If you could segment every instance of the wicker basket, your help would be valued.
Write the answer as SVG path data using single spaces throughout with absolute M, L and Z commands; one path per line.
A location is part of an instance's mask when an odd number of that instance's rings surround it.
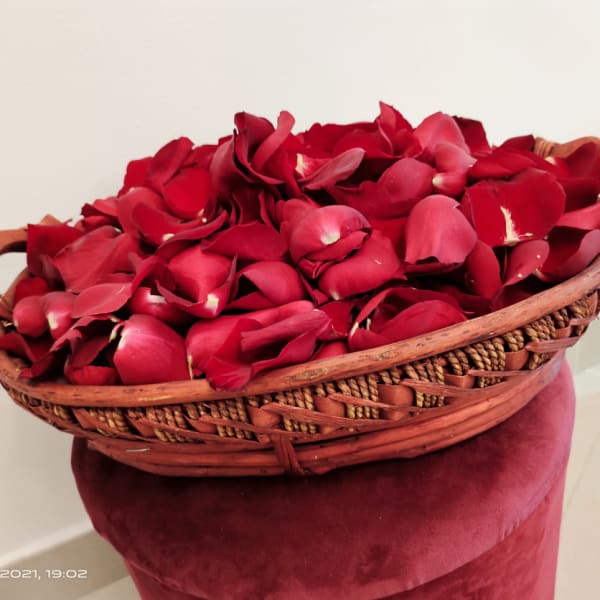
M 59 383 L 37 383 L 19 379 L 20 361 L 0 351 L 0 382 L 16 403 L 60 430 L 87 438 L 89 446 L 119 461 L 145 471 L 175 476 L 229 476 L 293 474 L 322 474 L 334 468 L 383 459 L 416 456 L 452 445 L 489 429 L 514 414 L 555 377 L 564 359 L 564 349 L 575 344 L 599 311 L 600 257 L 580 274 L 555 287 L 502 310 L 428 334 L 373 349 L 280 369 L 257 377 L 241 392 L 216 392 L 203 380 L 136 386 L 78 386 Z M 24 248 L 25 230 L 0 232 L 0 253 Z M 569 153 L 581 140 L 559 146 L 540 140 L 535 147 L 541 155 Z M 0 307 L 0 318 L 10 319 L 10 311 Z

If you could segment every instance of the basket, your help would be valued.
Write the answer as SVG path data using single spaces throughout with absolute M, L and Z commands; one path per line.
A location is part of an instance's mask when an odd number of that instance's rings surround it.
M 384 459 L 415 457 L 460 442 L 501 423 L 523 407 L 556 376 L 564 359 L 564 349 L 574 345 L 598 312 L 600 257 L 577 276 L 507 308 L 432 333 L 380 347 L 285 368 L 258 376 L 239 392 L 218 392 L 204 380 L 133 386 L 81 386 L 50 382 L 33 382 L 19 379 L 20 361 L 0 350 L 0 381 L 15 403 L 62 431 L 86 438 L 89 446 L 125 464 L 156 474 L 179 476 L 234 476 L 294 474 L 299 475 L 322 474 L 335 468 Z M 26 230 L 0 232 L 0 252 L 25 249 Z M 581 140 L 560 146 L 538 139 L 536 149 L 542 156 L 568 154 Z M 10 310 L 0 308 L 0 318 L 10 319 Z M 10 302 L 11 290 L 4 297 Z

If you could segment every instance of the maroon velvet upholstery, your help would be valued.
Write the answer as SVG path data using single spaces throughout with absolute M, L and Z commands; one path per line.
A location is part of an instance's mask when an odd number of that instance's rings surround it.
M 202 479 L 166 478 L 139 472 L 87 449 L 84 440 L 74 441 L 73 469 L 82 498 L 96 529 L 124 556 L 144 600 L 237 599 L 353 599 L 446 600 L 466 598 L 486 600 L 552 600 L 565 471 L 573 425 L 574 399 L 571 376 L 565 365 L 555 381 L 510 420 L 487 433 L 449 449 L 412 460 L 390 461 L 344 469 L 314 478 L 262 478 Z

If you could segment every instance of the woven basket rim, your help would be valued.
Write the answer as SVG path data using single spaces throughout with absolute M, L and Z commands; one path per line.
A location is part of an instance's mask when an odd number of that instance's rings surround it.
M 346 377 L 360 375 L 431 356 L 521 327 L 576 300 L 600 287 L 600 256 L 580 273 L 559 284 L 505 308 L 429 333 L 370 349 L 307 362 L 274 370 L 259 375 L 240 391 L 215 391 L 206 379 L 200 379 L 140 385 L 94 386 L 76 385 L 59 382 L 33 382 L 19 378 L 19 365 L 4 351 L 0 351 L 0 381 L 19 391 L 43 400 L 65 404 L 84 406 L 130 406 L 173 403 L 183 397 L 188 401 L 206 401 L 251 396 L 280 391 Z

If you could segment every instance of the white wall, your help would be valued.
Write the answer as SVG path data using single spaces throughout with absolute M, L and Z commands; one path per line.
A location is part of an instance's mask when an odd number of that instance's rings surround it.
M 81 203 L 116 191 L 127 159 L 148 154 L 170 139 L 184 133 L 198 142 L 209 142 L 231 131 L 233 113 L 244 109 L 274 118 L 282 107 L 294 112 L 301 128 L 315 121 L 370 119 L 375 116 L 379 98 L 394 104 L 413 122 L 438 109 L 484 120 L 492 142 L 529 131 L 560 140 L 600 132 L 597 25 L 600 21 L 600 4 L 596 0 L 406 1 L 185 0 L 0 0 L 0 202 L 3 228 L 36 221 L 48 211 L 63 219 L 76 214 Z M 86 521 L 71 479 L 68 460 L 69 438 L 38 422 L 0 397 L 0 465 L 3 481 L 0 497 L 0 564 L 8 553 L 24 554 L 49 536 L 67 535 Z M 0 282 L 5 285 L 16 268 L 14 260 L 0 260 Z

